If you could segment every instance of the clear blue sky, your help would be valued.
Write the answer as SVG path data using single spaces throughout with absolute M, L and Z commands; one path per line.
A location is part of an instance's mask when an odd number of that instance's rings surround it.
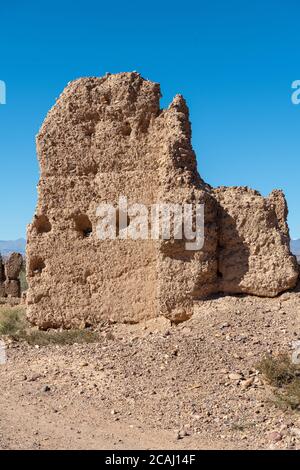
M 47 112 L 68 81 L 83 76 L 137 70 L 146 78 L 160 82 L 163 95 L 162 105 L 166 106 L 177 92 L 184 94 L 190 108 L 193 127 L 193 143 L 197 153 L 199 170 L 203 178 L 213 185 L 249 185 L 267 194 L 274 188 L 283 188 L 289 201 L 291 234 L 293 238 L 300 237 L 299 195 L 300 151 L 300 107 L 291 104 L 291 82 L 300 78 L 300 0 L 273 0 L 161 1 L 78 1 L 54 0 L 47 2 L 17 0 L 13 2 L 0 2 L 0 79 L 7 83 L 7 105 L 0 105 L 0 239 L 13 239 L 25 235 L 26 224 L 30 221 L 35 208 L 38 173 L 35 151 L 35 136 Z

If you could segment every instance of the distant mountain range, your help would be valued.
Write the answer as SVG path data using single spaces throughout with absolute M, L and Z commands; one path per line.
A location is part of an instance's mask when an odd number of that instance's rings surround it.
M 291 243 L 291 251 L 296 255 L 298 260 L 300 261 L 300 239 L 296 240 L 292 240 Z
M 4 256 L 6 256 L 13 252 L 17 252 L 23 254 L 21 255 L 25 255 L 26 240 L 22 238 L 21 238 L 17 240 L 5 241 L 1 241 L 0 239 L 0 253 Z

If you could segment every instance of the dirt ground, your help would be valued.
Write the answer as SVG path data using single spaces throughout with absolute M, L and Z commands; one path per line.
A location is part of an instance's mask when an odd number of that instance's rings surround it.
M 275 403 L 272 390 L 256 369 L 257 362 L 266 354 L 292 353 L 292 342 L 300 339 L 300 292 L 284 293 L 276 299 L 264 299 L 246 296 L 224 296 L 196 304 L 193 318 L 175 327 L 163 318 L 136 325 L 105 324 L 100 327 L 100 339 L 97 343 L 66 346 L 57 345 L 38 347 L 12 341 L 8 346 L 8 362 L 0 367 L 0 449 L 300 449 L 300 412 L 283 410 Z

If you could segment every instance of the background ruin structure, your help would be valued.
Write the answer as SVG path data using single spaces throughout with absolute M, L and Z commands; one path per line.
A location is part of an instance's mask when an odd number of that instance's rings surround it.
M 21 298 L 21 287 L 20 278 L 19 278 L 23 263 L 23 258 L 21 254 L 17 253 L 12 253 L 4 262 L 0 254 L 0 298 Z
M 196 158 L 191 143 L 191 132 L 188 109 L 182 96 L 177 96 L 166 110 L 160 109 L 160 86 L 144 79 L 137 73 L 122 73 L 101 78 L 87 78 L 76 80 L 68 85 L 48 115 L 37 138 L 37 148 L 41 172 L 38 190 L 38 203 L 35 217 L 28 229 L 27 260 L 27 276 L 29 287 L 27 294 L 27 311 L 30 321 L 42 328 L 94 325 L 108 319 L 121 322 L 136 322 L 162 314 L 176 323 L 192 316 L 194 301 L 216 293 L 245 293 L 263 296 L 274 296 L 295 286 L 298 278 L 298 269 L 295 257 L 290 254 L 286 201 L 281 191 L 275 191 L 267 198 L 248 188 L 212 188 L 202 180 L 197 171 Z M 148 206 L 156 202 L 171 203 L 205 203 L 205 242 L 202 251 L 186 251 L 183 241 L 125 240 L 98 240 L 96 233 L 97 218 L 96 210 L 101 201 L 118 205 L 119 195 L 126 195 L 129 203 L 142 203 Z

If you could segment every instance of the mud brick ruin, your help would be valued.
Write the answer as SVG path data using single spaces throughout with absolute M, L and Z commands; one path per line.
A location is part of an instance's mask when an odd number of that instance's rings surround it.
M 3 262 L 1 255 L 0 256 L 0 298 L 21 298 L 21 289 L 19 276 L 23 263 L 23 258 L 21 254 L 13 253 Z
M 283 193 L 277 190 L 266 198 L 248 187 L 213 188 L 202 180 L 197 170 L 196 157 L 191 144 L 191 132 L 188 108 L 182 96 L 177 95 L 167 109 L 160 109 L 160 85 L 142 78 L 138 73 L 122 73 L 101 78 L 87 78 L 76 80 L 68 85 L 48 115 L 37 138 L 37 148 L 41 171 L 36 214 L 28 230 L 27 261 L 27 275 L 29 286 L 27 297 L 27 310 L 30 321 L 42 328 L 55 327 L 75 327 L 95 324 L 108 319 L 121 322 L 136 322 L 163 314 L 176 323 L 192 316 L 194 301 L 218 293 L 236 294 L 241 293 L 272 297 L 297 285 L 298 267 L 295 257 L 290 254 L 286 203 Z M 205 204 L 205 242 L 201 251 L 186 251 L 183 241 L 125 240 L 98 240 L 96 232 L 97 219 L 96 208 L 102 202 L 118 203 L 119 195 L 126 195 L 130 203 L 142 203 L 148 206 L 156 202 Z

